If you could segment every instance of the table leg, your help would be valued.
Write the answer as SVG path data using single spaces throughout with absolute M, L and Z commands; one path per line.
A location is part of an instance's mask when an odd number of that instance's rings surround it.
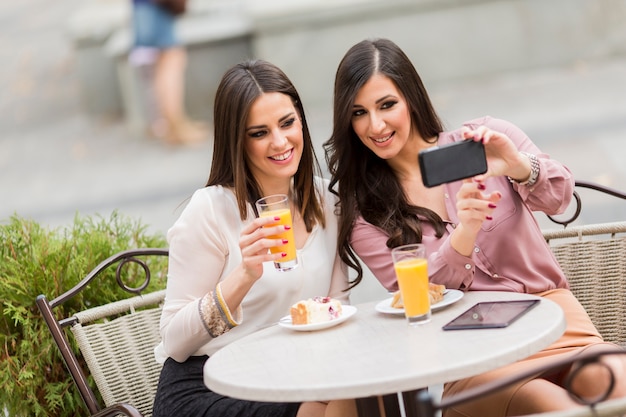
M 401 415 L 398 401 L 398 397 L 396 393 L 382 396 L 369 397 L 356 399 L 357 412 L 359 417 L 400 417 Z
M 404 407 L 406 417 L 431 417 L 435 415 L 434 410 L 430 401 L 430 397 L 428 393 L 428 389 L 416 389 L 418 390 L 407 391 L 402 393 L 402 396 Z

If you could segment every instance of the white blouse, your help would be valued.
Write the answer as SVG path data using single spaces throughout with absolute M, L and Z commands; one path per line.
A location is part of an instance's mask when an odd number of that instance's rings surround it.
M 242 262 L 242 257 L 238 244 L 242 227 L 254 218 L 252 207 L 248 207 L 249 220 L 241 222 L 235 196 L 231 189 L 220 186 L 211 186 L 197 190 L 167 235 L 169 246 L 169 267 L 165 301 L 160 324 L 162 341 L 154 350 L 158 361 L 163 362 L 168 356 L 181 363 L 191 356 L 210 355 L 230 342 L 276 322 L 282 317 L 289 314 L 290 306 L 300 300 L 316 296 L 329 296 L 339 299 L 344 303 L 349 303 L 347 266 L 337 256 L 337 217 L 334 213 L 336 197 L 327 190 L 328 180 L 319 178 L 316 184 L 324 198 L 324 209 L 327 227 L 315 226 L 303 247 L 297 250 L 299 267 L 289 271 L 281 272 L 276 270 L 272 262 L 265 262 L 263 276 L 257 281 L 243 300 L 241 324 L 216 338 L 209 335 L 199 313 L 199 300 L 209 292 L 215 290 L 217 284 Z

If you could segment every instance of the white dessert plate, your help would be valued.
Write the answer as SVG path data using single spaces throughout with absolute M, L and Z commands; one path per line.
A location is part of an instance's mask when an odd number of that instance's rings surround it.
M 443 300 L 435 304 L 431 305 L 431 313 L 446 307 L 456 302 L 462 298 L 464 294 L 462 291 L 453 289 L 447 289 L 444 294 Z M 375 307 L 376 311 L 383 313 L 396 315 L 400 315 L 404 316 L 404 309 L 396 308 L 392 307 L 391 304 L 393 297 L 380 301 Z
M 332 327 L 337 325 L 345 321 L 349 318 L 356 313 L 357 309 L 355 306 L 347 305 L 342 305 L 342 314 L 338 318 L 325 322 L 309 324 L 295 325 L 292 324 L 291 316 L 286 316 L 282 318 L 278 321 L 279 326 L 293 330 L 300 331 L 311 331 L 324 329 Z

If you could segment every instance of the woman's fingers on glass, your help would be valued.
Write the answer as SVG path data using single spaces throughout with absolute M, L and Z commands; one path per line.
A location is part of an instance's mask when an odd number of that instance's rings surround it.
M 270 217 L 258 217 L 246 225 L 242 228 L 241 233 L 242 238 L 247 235 L 256 235 L 257 239 L 262 235 L 261 231 L 263 227 L 268 224 L 272 224 L 276 221 Z
M 268 226 L 276 223 L 276 219 L 269 217 L 260 217 L 262 218 L 257 218 L 251 223 L 249 227 L 245 227 L 242 231 L 242 236 L 247 234 L 256 236 L 257 239 L 263 238 L 279 234 L 285 232 L 285 230 L 289 230 L 291 227 L 283 225 Z
M 287 226 L 283 225 L 275 225 L 277 226 L 266 227 L 262 228 L 261 231 L 264 237 L 273 238 L 273 239 L 277 239 L 280 237 L 277 235 L 283 234 L 286 230 L 290 230 L 291 228 Z
M 260 227 L 273 224 L 280 220 L 281 219 L 279 217 L 265 216 L 262 217 L 257 218 L 253 221 Z
M 247 246 L 241 248 L 242 255 L 247 263 L 275 261 L 283 256 L 281 253 L 272 253 L 271 249 L 285 244 L 282 239 L 268 238 L 262 238 Z
M 240 248 L 252 245 L 263 240 L 277 240 L 277 235 L 285 230 L 282 226 L 266 227 L 262 227 L 262 225 L 256 225 L 258 226 L 249 230 L 243 230 L 240 237 L 239 244 Z

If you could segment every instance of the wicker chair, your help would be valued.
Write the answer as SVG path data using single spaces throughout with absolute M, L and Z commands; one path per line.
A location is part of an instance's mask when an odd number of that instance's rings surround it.
M 626 222 L 620 222 L 580 226 L 559 230 L 544 230 L 544 237 L 550 244 L 554 253 L 569 281 L 572 291 L 587 311 L 596 327 L 606 340 L 623 346 L 626 342 L 626 277 Z
M 550 219 L 565 228 L 544 230 L 543 234 L 567 277 L 573 293 L 585 308 L 594 324 L 605 340 L 621 345 L 626 345 L 626 250 L 626 221 L 578 226 L 568 226 L 577 219 L 582 209 L 582 202 L 579 194 L 575 192 L 575 213 L 567 220 Z M 521 380 L 547 373 L 566 366 L 583 366 L 595 362 L 605 354 L 621 355 L 626 354 L 626 350 L 617 349 L 609 353 L 593 353 L 582 356 L 575 361 L 571 359 L 565 359 L 548 367 L 539 367 L 517 375 L 491 382 L 459 394 L 439 400 L 426 390 L 416 391 L 418 410 L 407 410 L 407 415 L 425 417 L 435 416 L 453 405 L 475 400 L 497 391 Z M 528 417 L 609 417 L 626 415 L 626 398 L 608 400 L 604 397 L 589 399 L 577 398 L 568 387 L 571 396 L 583 405 L 577 409 L 537 414 Z M 626 193 L 590 182 L 576 181 L 576 187 L 592 189 L 622 199 L 626 199 Z
M 161 306 L 165 294 L 163 290 L 135 296 L 85 310 L 57 320 L 52 310 L 81 293 L 99 274 L 110 266 L 117 264 L 116 277 L 118 284 L 130 293 L 139 294 L 146 288 L 150 280 L 149 257 L 168 255 L 168 249 L 133 249 L 111 256 L 95 268 L 77 285 L 63 294 L 50 301 L 43 295 L 38 296 L 36 302 L 69 371 L 92 417 L 115 416 L 150 417 L 161 366 L 155 361 L 153 350 L 160 340 L 159 325 Z M 121 277 L 124 265 L 130 263 L 138 264 L 143 268 L 145 280 L 139 288 L 131 288 L 125 285 Z M 70 329 L 91 375 L 104 402 L 104 406 L 100 404 L 89 383 L 80 361 L 71 348 L 64 331 L 66 327 Z
M 563 225 L 564 229 L 544 230 L 543 234 L 567 277 L 573 292 L 589 314 L 593 322 L 605 340 L 622 345 L 626 344 L 626 324 L 623 319 L 626 312 L 626 221 L 567 227 L 577 219 L 582 210 L 582 201 L 577 191 L 582 188 L 597 191 L 610 196 L 626 200 L 626 193 L 596 183 L 576 180 L 574 196 L 576 205 L 574 214 L 569 219 L 561 220 L 549 217 L 553 222 Z

